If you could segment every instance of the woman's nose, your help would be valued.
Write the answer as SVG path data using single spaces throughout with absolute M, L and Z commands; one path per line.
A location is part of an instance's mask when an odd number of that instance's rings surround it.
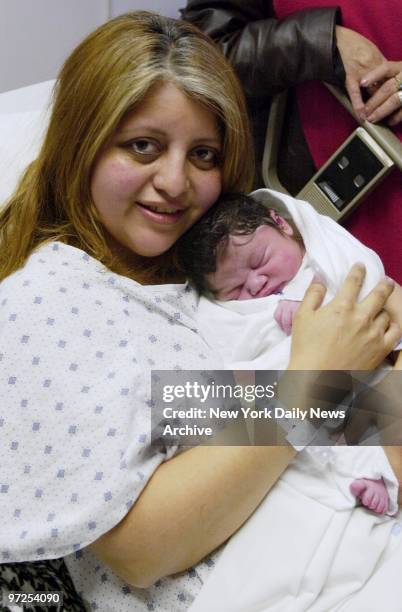
M 164 193 L 170 198 L 178 198 L 184 194 L 189 188 L 190 183 L 188 174 L 187 161 L 183 156 L 171 153 L 161 157 L 157 166 L 153 181 L 155 189 Z

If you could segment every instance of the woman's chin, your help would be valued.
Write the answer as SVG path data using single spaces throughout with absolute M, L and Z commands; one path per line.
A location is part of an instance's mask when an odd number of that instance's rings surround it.
M 153 244 L 144 242 L 145 243 L 127 244 L 126 246 L 133 254 L 140 257 L 149 258 L 155 258 L 160 256 L 167 252 L 173 245 L 175 241 L 171 240 L 172 241 L 155 241 Z

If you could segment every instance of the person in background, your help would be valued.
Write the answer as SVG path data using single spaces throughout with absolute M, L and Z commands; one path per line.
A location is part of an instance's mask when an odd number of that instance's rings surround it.
M 257 159 L 261 160 L 266 128 L 267 111 L 270 97 L 282 89 L 293 88 L 289 99 L 278 166 L 280 180 L 292 195 L 296 194 L 314 173 L 341 144 L 356 126 L 354 121 L 319 81 L 326 81 L 345 86 L 357 117 L 362 121 L 386 121 L 398 137 L 402 139 L 402 68 L 400 42 L 402 11 L 399 0 L 387 0 L 386 5 L 366 0 L 359 2 L 320 0 L 276 0 L 269 2 L 262 0 L 232 0 L 228 2 L 217 0 L 189 0 L 182 12 L 183 17 L 195 24 L 217 41 L 237 71 L 245 91 L 254 125 Z M 402 244 L 399 238 L 399 229 L 402 225 L 402 190 L 400 173 L 394 171 L 359 207 L 345 222 L 345 227 L 364 243 L 379 254 L 389 275 L 402 284 Z

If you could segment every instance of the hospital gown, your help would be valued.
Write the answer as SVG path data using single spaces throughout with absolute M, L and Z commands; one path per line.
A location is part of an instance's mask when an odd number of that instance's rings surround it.
M 194 314 L 196 295 L 185 285 L 142 286 L 127 278 L 113 273 L 81 250 L 55 241 L 42 247 L 32 254 L 24 267 L 3 281 L 0 286 L 0 369 L 2 396 L 0 407 L 0 513 L 3 527 L 0 537 L 0 562 L 6 562 L 65 557 L 76 587 L 92 610 L 120 612 L 138 610 L 182 611 L 188 608 L 214 565 L 216 554 L 176 577 L 162 579 L 149 589 L 137 589 L 125 584 L 85 548 L 117 524 L 127 513 L 160 463 L 174 454 L 177 448 L 152 448 L 150 443 L 152 401 L 150 390 L 152 369 L 202 369 L 220 367 L 195 329 Z

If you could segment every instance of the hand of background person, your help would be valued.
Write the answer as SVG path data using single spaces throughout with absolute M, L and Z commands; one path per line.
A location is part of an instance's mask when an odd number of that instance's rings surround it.
M 359 119 L 363 122 L 366 118 L 366 112 L 361 90 L 361 81 L 368 72 L 383 64 L 386 60 L 381 52 L 374 43 L 358 33 L 348 28 L 341 26 L 336 26 L 336 39 L 337 45 L 344 67 L 346 75 L 345 85 L 354 110 Z
M 370 93 L 373 87 L 372 95 L 366 103 L 365 110 L 367 116 L 367 120 L 375 123 L 389 116 L 387 123 L 391 126 L 395 126 L 402 121 L 402 102 L 397 93 L 401 91 L 402 83 L 402 61 L 390 61 L 384 60 L 381 64 L 366 74 L 360 82 L 361 86 L 367 88 Z
M 357 301 L 365 276 L 365 267 L 361 264 L 354 264 L 342 286 L 331 302 L 320 308 L 327 289 L 320 283 L 316 281 L 311 284 L 293 320 L 291 355 L 289 369 L 302 370 L 367 370 L 376 368 L 401 338 L 402 333 L 398 324 L 390 321 L 390 317 L 383 309 L 394 288 L 394 282 L 387 278 L 378 283 L 362 302 Z

